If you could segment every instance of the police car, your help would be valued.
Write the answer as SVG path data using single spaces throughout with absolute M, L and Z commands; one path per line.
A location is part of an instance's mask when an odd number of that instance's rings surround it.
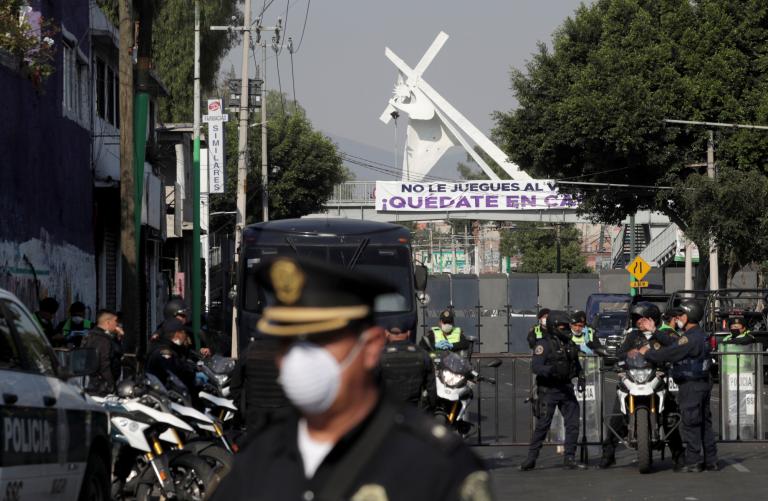
M 0 288 L 0 498 L 4 501 L 31 500 L 109 500 L 111 454 L 107 414 L 68 379 L 92 373 L 98 364 L 93 350 L 75 350 L 66 354 L 67 368 L 59 359 L 32 315 L 14 295 Z

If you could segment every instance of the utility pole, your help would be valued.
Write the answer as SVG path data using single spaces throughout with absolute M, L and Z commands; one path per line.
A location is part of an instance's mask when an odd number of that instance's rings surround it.
M 709 259 L 710 273 L 710 290 L 719 290 L 719 271 L 718 252 L 715 243 L 714 238 L 710 238 L 710 255 Z M 708 136 L 707 161 L 707 174 L 710 179 L 714 179 L 716 175 L 715 171 L 714 154 L 714 133 L 710 128 Z
M 133 110 L 133 86 L 134 80 L 132 51 L 134 44 L 133 5 L 132 0 L 119 0 L 119 99 L 120 121 L 120 164 L 121 232 L 120 237 L 122 273 L 121 303 L 120 307 L 126 319 L 125 328 L 125 343 L 124 348 L 127 353 L 135 353 L 137 340 L 141 331 L 139 307 L 139 299 L 137 293 L 139 284 L 137 272 L 138 245 L 136 241 L 136 232 L 134 215 L 135 209 Z
M 246 219 L 246 193 L 248 150 L 247 140 L 249 107 L 249 62 L 251 22 L 251 0 L 244 0 L 244 22 L 242 27 L 235 28 L 228 26 L 211 26 L 210 30 L 225 30 L 236 29 L 242 32 L 243 40 L 243 46 L 241 64 L 241 83 L 238 136 L 238 159 L 236 209 L 234 266 L 238 270 L 240 246 L 241 248 L 242 233 Z M 231 341 L 231 356 L 237 359 L 239 339 L 238 330 L 237 308 L 235 303 L 232 312 Z
M 200 91 L 200 0 L 195 0 L 194 7 L 194 76 L 193 99 L 193 137 L 194 141 L 193 152 L 192 179 L 193 205 L 193 227 L 191 273 L 191 288 L 192 294 L 191 303 L 192 325 L 195 347 L 196 351 L 200 349 L 201 300 L 201 272 L 200 268 L 201 258 L 200 183 L 200 127 L 201 115 L 200 104 L 201 100 Z
M 268 151 L 267 142 L 268 138 L 267 129 L 267 104 L 266 81 L 266 67 L 267 47 L 266 40 L 262 40 L 261 31 L 272 31 L 275 33 L 272 39 L 273 44 L 276 48 L 279 43 L 282 29 L 282 19 L 278 18 L 277 26 L 271 27 L 266 27 L 261 24 L 262 19 L 260 17 L 257 21 L 256 31 L 257 35 L 257 44 L 260 43 L 262 50 L 262 79 L 263 81 L 261 89 L 261 179 L 262 191 L 261 195 L 262 215 L 262 220 L 265 222 L 269 221 L 268 194 Z

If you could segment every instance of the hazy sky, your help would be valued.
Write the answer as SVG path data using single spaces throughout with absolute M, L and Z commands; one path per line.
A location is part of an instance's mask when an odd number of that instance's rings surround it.
M 385 125 L 377 119 L 390 98 L 397 74 L 395 68 L 383 54 L 387 45 L 410 66 L 414 66 L 439 32 L 444 30 L 450 37 L 424 75 L 425 80 L 482 131 L 487 133 L 493 125 L 491 113 L 496 110 L 508 110 L 517 105 L 510 90 L 509 68 L 523 68 L 540 41 L 550 44 L 553 31 L 579 6 L 582 0 L 480 0 L 472 2 L 453 0 L 274 0 L 266 12 L 264 24 L 274 26 L 279 15 L 284 18 L 289 5 L 286 36 L 292 36 L 296 47 L 300 38 L 307 8 L 307 1 L 311 1 L 304 39 L 294 58 L 296 96 L 316 128 L 335 138 L 343 138 L 392 152 L 394 140 L 393 124 Z M 283 91 L 292 96 L 290 56 L 285 48 L 278 59 Z M 270 89 L 278 88 L 276 58 L 270 49 L 267 67 L 267 84 Z M 233 63 L 240 75 L 241 45 L 237 45 L 221 67 L 227 71 Z M 263 5 L 262 1 L 252 0 L 253 17 L 259 14 Z M 399 129 L 404 130 L 405 120 L 401 117 Z

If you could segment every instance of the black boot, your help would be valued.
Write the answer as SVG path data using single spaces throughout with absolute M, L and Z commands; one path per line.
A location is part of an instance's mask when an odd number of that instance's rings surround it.
M 683 452 L 673 453 L 673 472 L 681 472 L 685 465 L 685 456 Z
M 519 470 L 522 471 L 529 471 L 534 469 L 535 467 L 536 461 L 535 459 L 527 458 L 526 461 L 519 466 Z
M 580 470 L 587 469 L 585 465 L 578 462 L 577 461 L 574 456 L 565 456 L 563 466 L 564 469 L 572 470 L 577 469 L 582 469 Z
M 615 455 L 611 452 L 612 453 L 604 453 L 597 467 L 601 469 L 606 469 L 610 467 L 616 463 L 615 459 Z

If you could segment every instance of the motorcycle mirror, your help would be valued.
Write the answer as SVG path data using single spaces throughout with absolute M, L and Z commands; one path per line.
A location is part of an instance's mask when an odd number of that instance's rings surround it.
M 502 363 L 503 362 L 499 359 L 494 359 L 489 363 L 485 366 L 489 368 L 494 368 L 499 367 Z

